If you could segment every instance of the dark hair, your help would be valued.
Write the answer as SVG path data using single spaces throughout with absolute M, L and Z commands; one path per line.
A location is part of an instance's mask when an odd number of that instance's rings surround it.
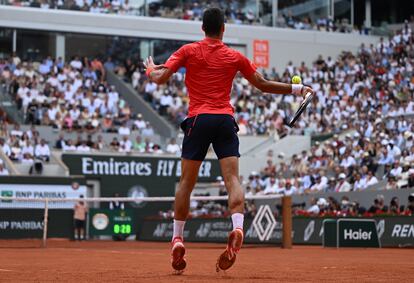
M 203 29 L 208 36 L 216 36 L 220 35 L 221 30 L 223 25 L 224 25 L 224 14 L 222 10 L 214 7 L 215 8 L 209 8 L 204 11 L 203 18 Z

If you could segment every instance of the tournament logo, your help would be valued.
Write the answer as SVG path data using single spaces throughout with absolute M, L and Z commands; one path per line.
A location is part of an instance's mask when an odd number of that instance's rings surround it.
M 103 213 L 98 213 L 93 216 L 92 221 L 93 227 L 98 230 L 102 230 L 106 229 L 109 224 L 109 219 L 107 215 Z
M 148 197 L 148 193 L 146 189 L 143 187 L 139 185 L 135 185 L 137 186 L 133 186 L 128 192 L 128 197 L 133 198 L 139 198 Z M 132 202 L 131 204 L 133 207 L 140 208 L 144 207 L 146 203 L 143 201 L 139 200 L 139 201 Z

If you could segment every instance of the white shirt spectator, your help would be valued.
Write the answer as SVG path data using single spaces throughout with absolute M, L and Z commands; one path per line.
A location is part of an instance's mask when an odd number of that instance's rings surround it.
M 263 193 L 266 195 L 271 194 L 277 194 L 278 192 L 278 186 L 275 182 L 273 185 L 269 183 L 266 187 Z
M 347 156 L 349 157 L 344 158 L 341 163 L 340 165 L 343 167 L 347 168 L 356 164 L 356 163 L 355 159 L 351 156 Z
M 146 123 L 142 118 L 138 118 L 138 119 L 134 121 L 134 125 L 137 127 L 135 128 L 142 129 L 146 128 Z
M 364 190 L 366 188 L 366 184 L 365 179 L 360 178 L 362 179 L 358 180 L 355 181 L 353 190 L 356 191 Z
M 12 155 L 11 154 L 11 149 L 9 145 L 5 143 L 4 143 L 2 147 L 3 153 L 8 156 Z
M 132 143 L 129 139 L 125 140 L 124 139 L 120 141 L 119 153 L 120 152 L 130 152 L 132 149 Z
M 317 215 L 318 213 L 319 215 L 320 210 L 319 206 L 316 204 L 313 205 L 309 208 L 307 210 L 308 213 Z
M 36 144 L 35 151 L 35 156 L 39 156 L 37 157 L 44 156 L 50 156 L 50 150 L 48 145 L 47 144 L 41 145 L 43 144 L 38 144 L 37 146 Z
M 26 145 L 22 147 L 22 153 L 23 155 L 27 153 L 33 156 L 34 154 L 34 149 L 32 145 Z
M 75 145 L 71 144 L 70 145 L 66 144 L 65 144 L 63 148 L 63 151 L 76 151 L 77 149 L 77 147 Z
M 80 144 L 77 148 L 76 146 L 76 151 L 81 152 L 90 152 L 91 148 L 90 150 L 90 147 L 85 144 Z
M 171 144 L 173 143 L 169 143 L 166 148 L 166 152 L 168 153 L 175 154 L 179 152 L 180 152 L 180 147 L 177 143 Z
M 151 94 L 157 89 L 157 84 L 153 82 L 150 82 L 146 84 L 145 88 L 145 92 Z
M 119 126 L 118 133 L 120 135 L 124 135 L 129 136 L 130 134 L 131 133 L 129 128 L 125 126 L 121 126 L 120 128 Z
M 9 175 L 9 171 L 5 168 L 4 168 L 3 164 L 0 164 L 0 176 L 4 176 Z
M 378 183 L 378 178 L 377 180 L 376 176 L 372 176 L 371 178 L 367 177 L 366 180 L 366 187 L 368 187 L 374 185 Z
M 83 66 L 81 61 L 79 59 L 75 59 L 71 61 L 70 64 L 74 69 L 82 69 L 82 65 Z M 83 0 L 79 0 L 82 2 L 83 4 Z
M 338 192 L 347 192 L 351 191 L 351 186 L 345 179 L 343 182 L 339 182 L 335 188 L 335 191 Z
M 391 169 L 390 174 L 391 176 L 398 177 L 402 172 L 402 167 L 399 166 L 396 168 Z

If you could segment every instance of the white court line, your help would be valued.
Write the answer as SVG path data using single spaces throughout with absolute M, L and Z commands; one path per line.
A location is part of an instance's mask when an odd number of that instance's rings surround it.
M 3 269 L 0 269 L 0 273 L 1 271 L 6 272 L 10 272 L 14 270 Z

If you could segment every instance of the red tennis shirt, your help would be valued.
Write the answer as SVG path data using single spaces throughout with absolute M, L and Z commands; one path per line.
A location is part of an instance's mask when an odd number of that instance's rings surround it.
M 188 118 L 200 114 L 228 114 L 233 115 L 234 110 L 230 102 L 230 94 L 233 80 L 237 72 L 240 71 L 246 79 L 256 72 L 256 67 L 252 62 L 239 52 L 226 46 L 222 41 L 217 39 L 205 38 L 204 40 L 184 45 L 180 49 L 173 53 L 164 65 L 175 73 L 181 66 L 186 68 L 185 84 L 188 90 L 190 100 Z

